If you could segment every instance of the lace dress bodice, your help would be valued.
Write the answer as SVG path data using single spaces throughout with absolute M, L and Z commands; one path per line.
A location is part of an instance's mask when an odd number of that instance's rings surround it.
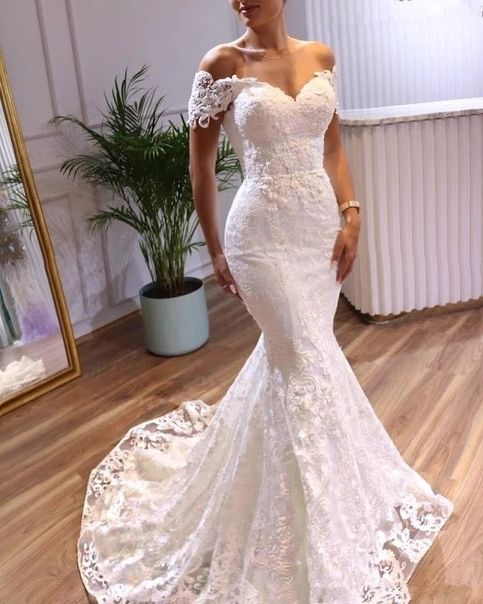
M 188 105 L 188 123 L 194 128 L 198 126 L 207 127 L 212 119 L 219 119 L 220 112 L 224 112 L 222 125 L 240 161 L 245 178 L 282 174 L 298 171 L 319 170 L 322 164 L 324 149 L 323 144 L 325 132 L 335 112 L 339 113 L 336 78 L 337 70 L 335 65 L 332 70 L 315 71 L 312 78 L 304 85 L 295 98 L 278 87 L 254 77 L 244 77 L 232 76 L 214 80 L 210 73 L 203 70 L 196 72 Z

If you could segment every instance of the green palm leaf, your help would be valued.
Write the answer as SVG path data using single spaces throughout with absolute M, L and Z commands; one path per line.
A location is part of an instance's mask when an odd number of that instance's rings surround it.
M 74 155 L 62 163 L 60 172 L 74 179 L 79 178 L 95 186 L 106 188 L 112 193 L 113 203 L 87 218 L 91 230 L 108 229 L 113 221 L 119 221 L 136 230 L 139 235 L 139 247 L 153 280 L 163 295 L 176 296 L 183 293 L 184 271 L 187 255 L 205 244 L 194 239 L 198 223 L 193 202 L 189 170 L 189 127 L 182 114 L 180 125 L 168 120 L 166 126 L 162 125 L 165 111 L 161 107 L 165 97 L 157 97 L 156 89 L 143 87 L 149 69 L 144 65 L 130 77 L 126 68 L 121 79 L 116 76 L 110 95 L 104 94 L 106 108 L 102 113 L 100 129 L 93 129 L 74 116 L 56 116 L 51 121 L 55 124 L 69 123 L 80 129 L 92 146 L 92 152 Z M 215 166 L 219 192 L 233 187 L 241 172 L 240 164 L 229 142 L 222 137 L 219 145 Z

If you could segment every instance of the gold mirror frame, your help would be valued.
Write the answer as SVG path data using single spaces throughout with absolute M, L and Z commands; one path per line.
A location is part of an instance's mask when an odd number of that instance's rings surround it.
M 75 340 L 56 264 L 53 250 L 43 214 L 37 190 L 35 184 L 9 82 L 3 56 L 0 50 L 0 102 L 3 108 L 11 141 L 28 202 L 34 227 L 42 253 L 47 277 L 50 287 L 64 344 L 67 361 L 67 367 L 41 380 L 28 385 L 24 389 L 5 398 L 0 404 L 0 416 L 64 384 L 81 375 L 80 367 Z

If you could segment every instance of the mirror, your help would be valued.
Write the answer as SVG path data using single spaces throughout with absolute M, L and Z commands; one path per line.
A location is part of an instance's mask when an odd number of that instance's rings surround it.
M 54 256 L 32 174 L 10 88 L 3 58 L 0 53 L 0 415 L 80 375 L 79 363 L 73 334 L 55 262 Z

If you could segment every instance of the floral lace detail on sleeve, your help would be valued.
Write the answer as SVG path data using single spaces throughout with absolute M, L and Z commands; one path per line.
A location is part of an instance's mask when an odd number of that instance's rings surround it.
M 334 89 L 335 95 L 335 113 L 340 114 L 339 97 L 338 92 L 337 71 L 337 66 L 338 65 L 334 64 L 331 74 L 332 84 Z
M 218 119 L 217 114 L 227 109 L 232 99 L 232 83 L 230 78 L 223 78 L 215 80 L 209 72 L 201 70 L 195 73 L 192 89 L 188 104 L 188 123 L 193 129 L 198 125 L 205 128 L 209 125 L 211 119 Z

